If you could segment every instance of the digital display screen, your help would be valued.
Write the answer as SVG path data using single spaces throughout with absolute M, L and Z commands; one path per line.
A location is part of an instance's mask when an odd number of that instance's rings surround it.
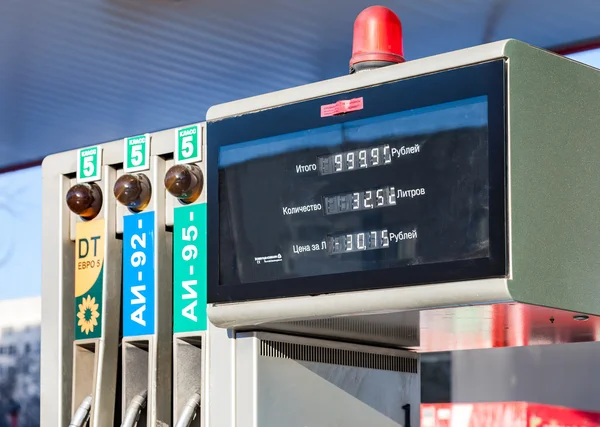
M 387 186 L 382 188 L 359 191 L 324 197 L 325 211 L 327 215 L 359 211 L 396 205 L 396 190 L 394 186 Z
M 324 244 L 323 247 L 327 250 L 329 254 L 336 254 L 347 253 L 357 251 L 362 251 L 389 248 L 389 235 L 388 230 L 376 230 L 374 231 L 349 233 L 335 236 L 330 236 Z
M 490 257 L 490 209 L 488 96 L 482 95 L 434 105 L 354 120 L 349 116 L 345 122 L 233 144 L 220 146 L 218 155 L 219 245 L 219 285 L 238 285 L 366 271 L 397 268 Z
M 320 174 L 325 175 L 342 172 L 387 165 L 391 163 L 391 153 L 389 144 L 370 148 L 348 151 L 340 153 L 326 155 L 318 157 L 318 165 Z

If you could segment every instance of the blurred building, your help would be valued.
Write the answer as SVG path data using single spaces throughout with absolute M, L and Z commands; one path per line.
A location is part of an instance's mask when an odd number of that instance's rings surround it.
M 39 427 L 40 370 L 41 309 L 41 297 L 0 300 L 0 427 L 8 424 L 10 412 L 14 411 L 16 407 L 20 407 L 18 427 Z

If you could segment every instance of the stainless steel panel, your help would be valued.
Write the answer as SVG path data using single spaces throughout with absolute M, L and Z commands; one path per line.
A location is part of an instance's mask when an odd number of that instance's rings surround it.
M 458 402 L 533 402 L 591 411 L 600 411 L 600 374 L 597 369 L 600 343 L 579 343 L 567 345 L 533 346 L 516 348 L 490 349 L 454 352 L 450 356 L 452 360 L 448 379 L 451 383 L 451 392 L 452 400 Z
M 68 210 L 64 197 L 74 181 L 76 166 L 76 151 L 53 155 L 45 159 L 42 167 L 43 183 L 43 235 L 42 268 L 43 272 L 41 386 L 41 418 L 42 426 L 54 427 L 58 425 L 67 425 L 78 403 L 72 403 L 74 318 L 73 300 L 74 278 L 74 224 L 79 219 Z M 105 179 L 101 184 L 105 203 L 99 217 L 104 216 L 106 210 L 113 213 L 106 216 L 106 266 L 105 281 L 108 286 L 105 290 L 105 339 L 101 342 L 95 342 L 94 363 L 98 375 L 93 386 L 95 391 L 94 410 L 98 417 L 111 420 L 116 398 L 117 349 L 119 333 L 119 312 L 121 292 L 121 243 L 115 237 L 116 224 L 115 203 L 112 193 L 116 172 L 112 166 L 120 165 L 123 160 L 123 139 L 103 145 L 103 175 Z M 174 129 L 153 134 L 152 153 L 158 155 L 170 154 L 174 146 Z M 161 351 L 169 356 L 166 371 L 170 378 L 171 368 L 170 361 L 171 347 L 168 343 Z M 170 321 L 162 323 L 161 327 L 166 328 L 169 341 L 171 336 Z M 162 270 L 170 278 L 170 256 Z M 161 243 L 168 251 L 171 245 L 167 244 Z M 172 293 L 168 284 L 168 293 L 167 297 Z
M 99 427 L 113 423 L 114 418 L 117 375 L 118 358 L 119 318 L 121 299 L 121 242 L 115 238 L 115 217 L 114 213 L 116 208 L 114 198 L 110 197 L 116 178 L 116 170 L 109 166 L 103 166 L 103 179 L 101 184 L 103 195 L 103 206 L 99 215 L 105 218 L 105 245 L 104 288 L 103 302 L 104 308 L 102 325 L 103 336 L 96 344 L 96 371 L 90 427 Z
M 420 317 L 420 344 L 413 347 L 426 351 L 487 346 L 486 333 L 456 328 L 453 322 L 463 317 L 480 319 L 483 328 L 492 306 L 512 302 L 531 304 L 526 310 L 537 314 L 541 310 L 534 306 L 553 307 L 542 312 L 550 319 L 558 309 L 573 313 L 562 313 L 570 318 L 580 313 L 600 315 L 600 289 L 596 284 L 600 269 L 594 249 L 600 245 L 600 234 L 596 212 L 600 211 L 600 177 L 597 172 L 600 156 L 597 140 L 600 124 L 596 117 L 600 102 L 596 89 L 600 83 L 600 71 L 515 40 L 508 40 L 327 81 L 213 107 L 207 117 L 212 120 L 278 106 L 348 90 L 505 57 L 508 71 L 507 99 L 508 117 L 508 232 L 510 237 L 509 258 L 510 273 L 508 278 L 411 287 L 226 304 L 214 304 L 209 307 L 209 317 L 216 326 L 231 328 L 273 330 L 332 337 L 339 331 L 328 323 L 329 316 L 348 327 L 341 332 L 344 339 L 385 343 L 386 339 L 359 325 L 347 326 L 358 319 L 373 323 L 374 315 L 382 316 L 375 323 L 400 331 L 407 321 L 393 318 L 399 313 L 422 310 Z M 582 332 L 580 323 L 569 322 L 552 325 L 552 339 L 540 333 L 541 325 L 536 322 L 526 325 L 532 338 L 527 342 L 566 342 L 597 339 L 593 334 Z M 428 320 L 434 319 L 433 335 L 449 330 L 449 335 L 435 344 L 428 341 Z M 391 339 L 388 344 L 401 345 L 397 339 Z
M 42 169 L 43 181 L 42 275 L 43 279 L 42 294 L 41 357 L 41 367 L 40 380 L 41 396 L 40 405 L 42 426 L 66 425 L 71 417 L 72 351 L 74 332 L 73 320 L 74 310 L 71 291 L 74 287 L 74 245 L 69 242 L 69 220 L 68 209 L 63 199 L 70 186 L 70 179 L 61 174 L 52 167 L 59 163 L 47 158 Z M 74 168 L 75 155 L 73 155 L 65 161 Z
M 510 300 L 506 279 L 489 279 L 479 281 L 457 282 L 450 284 L 440 284 L 346 293 L 247 302 L 235 304 L 209 305 L 208 314 L 211 322 L 217 326 L 230 328 L 253 327 L 270 323 L 322 319 L 328 317 L 338 317 L 348 315 L 365 315 L 401 312 L 422 309 L 451 306 L 487 304 L 491 302 L 504 302 Z
M 73 383 L 73 397 L 71 406 L 73 415 L 81 404 L 88 396 L 92 397 L 91 403 L 93 403 L 95 377 L 97 374 L 97 366 L 96 343 L 92 341 L 88 343 L 74 343 L 73 348 L 74 353 L 73 360 L 73 376 L 75 380 Z
M 375 85 L 460 67 L 480 63 L 504 57 L 504 52 L 510 40 L 504 40 L 441 54 L 365 72 L 344 76 L 248 98 L 213 106 L 207 110 L 206 117 L 208 122 L 246 113 L 293 103 Z
M 237 402 L 236 391 L 236 343 L 234 331 L 218 328 L 209 323 L 208 328 L 208 367 L 207 371 L 208 377 L 208 391 L 205 399 L 208 412 L 205 416 L 208 420 L 207 425 L 211 427 L 236 427 L 236 406 Z
M 207 364 L 205 346 L 206 348 L 206 336 L 204 333 L 196 334 L 187 335 L 179 334 L 174 337 L 173 368 L 173 421 L 174 425 L 181 420 L 182 415 L 186 412 L 186 407 L 192 398 L 197 394 L 202 398 L 206 391 L 204 385 L 206 381 L 206 368 Z M 189 427 L 199 427 L 203 425 L 204 415 L 203 413 L 204 407 L 201 400 L 201 407 Z
M 148 394 L 149 386 L 154 379 L 152 370 L 151 355 L 155 355 L 156 351 L 152 339 L 148 340 L 128 341 L 123 342 L 122 349 L 123 368 L 122 381 L 122 419 L 126 419 L 129 408 L 135 405 L 135 399 L 145 393 L 146 399 L 146 407 L 139 413 L 138 426 L 148 426 L 149 412 L 153 410 L 148 406 Z
M 352 425 L 387 426 L 405 426 L 405 416 L 404 405 L 410 405 L 411 425 L 419 425 L 420 381 L 418 371 L 419 355 L 411 352 L 273 334 L 250 333 L 236 335 L 236 427 L 274 427 L 284 425 L 292 427 L 311 425 L 343 426 Z M 405 365 L 393 365 L 387 362 L 395 358 L 405 361 Z M 268 349 L 271 344 L 276 350 Z
M 420 310 L 388 314 L 347 316 L 300 321 L 269 323 L 254 327 L 255 330 L 283 332 L 297 335 L 375 344 L 388 347 L 412 349 L 421 353 L 460 350 L 527 346 L 551 344 L 600 341 L 600 317 L 519 303 L 503 303 L 488 305 L 479 305 Z
M 600 288 L 597 283 L 600 272 L 596 248 L 600 245 L 600 228 L 597 223 L 600 209 L 600 147 L 597 143 L 600 125 L 596 115 L 600 105 L 597 89 L 600 85 L 600 70 L 513 41 L 505 46 L 508 59 L 508 88 L 510 169 L 511 235 L 513 278 L 507 283 L 512 298 L 520 302 L 600 315 Z
M 451 308 L 421 311 L 420 316 L 421 343 L 414 349 L 420 352 L 528 346 L 600 341 L 600 317 L 583 315 L 578 313 L 525 304 L 509 303 L 493 305 Z
M 42 347 L 41 400 L 42 422 L 51 425 L 66 425 L 80 403 L 72 400 L 92 393 L 91 425 L 102 425 L 112 420 L 114 408 L 114 393 L 116 385 L 118 341 L 118 315 L 120 304 L 120 243 L 114 239 L 114 210 L 114 203 L 106 198 L 107 188 L 111 188 L 115 176 L 113 168 L 103 166 L 103 179 L 100 183 L 104 197 L 104 203 L 98 218 L 105 217 L 105 255 L 104 292 L 102 326 L 104 331 L 102 340 L 78 341 L 82 345 L 92 344 L 85 350 L 73 345 L 75 315 L 73 302 L 75 253 L 71 233 L 72 216 L 65 204 L 65 195 L 71 185 L 75 169 L 76 153 L 72 152 L 53 156 L 45 160 L 43 167 L 44 211 L 43 220 L 43 250 Z M 79 359 L 74 366 L 74 355 Z
M 158 156 L 150 155 L 150 171 L 144 172 L 148 177 L 152 187 L 152 195 L 149 206 L 142 212 L 155 211 L 154 232 L 154 245 L 153 249 L 155 258 L 154 273 L 154 334 L 149 336 L 130 336 L 122 338 L 124 345 L 142 340 L 147 343 L 147 406 L 144 412 L 144 425 L 152 426 L 162 423 L 170 423 L 172 414 L 172 334 L 171 330 L 172 314 L 172 234 L 166 231 L 165 216 L 166 199 L 162 190 L 164 186 L 163 181 L 165 173 L 165 160 Z M 133 381 L 136 385 L 140 380 L 136 374 L 132 375 L 126 371 L 131 368 L 136 372 L 138 368 L 132 364 L 127 364 L 128 356 L 124 350 L 123 355 L 123 380 L 122 385 L 124 398 L 132 399 L 139 394 L 139 390 L 129 393 L 129 387 L 128 381 Z M 121 206 L 118 211 L 117 221 L 123 222 L 123 215 L 136 215 Z M 125 408 L 130 404 L 130 400 L 123 400 L 122 416 L 125 416 Z

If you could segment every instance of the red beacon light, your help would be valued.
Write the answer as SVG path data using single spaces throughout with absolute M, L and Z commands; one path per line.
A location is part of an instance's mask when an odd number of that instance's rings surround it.
M 358 72 L 404 62 L 402 30 L 402 25 L 396 14 L 391 10 L 382 6 L 372 6 L 363 10 L 357 17 L 354 24 L 353 46 L 352 57 L 350 61 L 350 73 Z

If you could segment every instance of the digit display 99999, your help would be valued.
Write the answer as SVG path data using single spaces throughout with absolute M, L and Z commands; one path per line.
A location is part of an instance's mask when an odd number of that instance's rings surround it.
M 324 175 L 374 167 L 388 165 L 392 162 L 391 152 L 389 144 L 388 144 L 365 149 L 353 150 L 332 154 L 321 156 L 317 160 L 320 175 Z

